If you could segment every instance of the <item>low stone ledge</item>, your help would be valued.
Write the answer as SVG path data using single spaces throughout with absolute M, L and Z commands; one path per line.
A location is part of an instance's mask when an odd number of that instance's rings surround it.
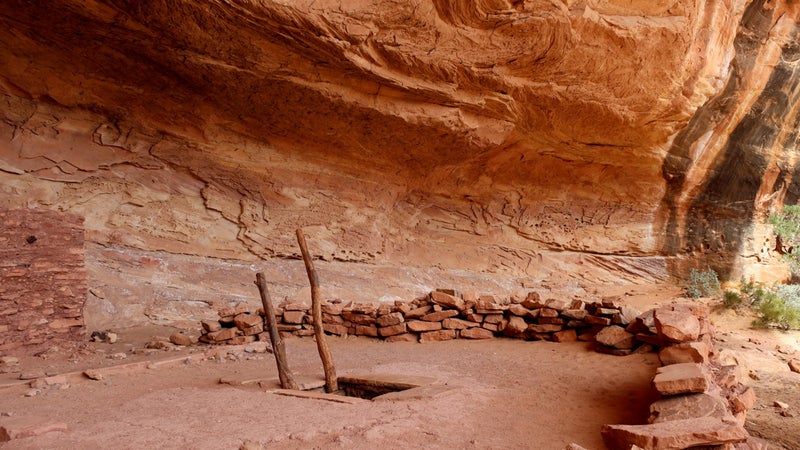
M 746 442 L 749 436 L 746 430 L 734 420 L 724 420 L 713 417 L 703 417 L 699 418 L 668 421 L 642 425 L 604 425 L 601 432 L 605 445 L 611 450 L 629 450 L 634 444 L 644 450 L 656 450 L 683 449 L 692 447 L 731 444 Z

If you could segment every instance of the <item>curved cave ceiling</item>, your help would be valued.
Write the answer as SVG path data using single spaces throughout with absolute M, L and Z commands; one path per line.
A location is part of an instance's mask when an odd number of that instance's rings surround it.
M 221 0 L 202 2 L 183 1 L 62 0 L 51 2 L 6 1 L 0 17 L 0 74 L 0 208 L 51 208 L 85 215 L 88 240 L 106 246 L 248 261 L 297 256 L 292 230 L 307 226 L 325 260 L 361 263 L 424 266 L 536 276 L 565 270 L 624 270 L 632 276 L 662 278 L 700 260 L 727 274 L 760 245 L 753 227 L 771 210 L 797 198 L 795 155 L 798 116 L 798 8 L 793 2 L 618 1 L 392 0 L 314 1 Z

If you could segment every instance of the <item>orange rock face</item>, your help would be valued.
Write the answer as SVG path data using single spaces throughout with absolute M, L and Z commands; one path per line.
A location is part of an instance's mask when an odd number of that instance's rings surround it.
M 787 1 L 594 0 L 590 1 L 424 0 L 418 2 L 305 0 L 289 2 L 244 0 L 123 2 L 114 0 L 35 2 L 9 1 L 0 15 L 0 208 L 62 209 L 85 217 L 90 292 L 87 307 L 98 314 L 115 307 L 119 318 L 169 321 L 201 315 L 203 308 L 233 301 L 251 287 L 248 280 L 231 287 L 230 277 L 213 278 L 233 265 L 273 264 L 287 296 L 303 279 L 281 272 L 281 259 L 298 257 L 293 230 L 304 226 L 314 253 L 331 262 L 366 264 L 357 270 L 409 280 L 454 270 L 500 277 L 484 284 L 512 286 L 548 278 L 650 281 L 664 279 L 699 261 L 731 275 L 770 260 L 769 233 L 757 225 L 769 211 L 797 198 L 793 152 L 798 118 L 798 6 Z M 381 297 L 377 287 L 352 286 L 361 297 Z M 339 264 L 336 281 L 345 286 L 349 267 Z M 206 283 L 221 294 L 211 297 L 194 284 Z M 436 275 L 419 292 L 441 286 Z M 200 273 L 200 279 L 175 274 Z

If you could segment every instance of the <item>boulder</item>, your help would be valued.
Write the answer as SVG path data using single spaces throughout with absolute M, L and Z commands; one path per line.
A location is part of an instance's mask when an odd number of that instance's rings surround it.
M 538 316 L 544 318 L 557 318 L 559 315 L 559 311 L 555 309 L 547 307 L 548 308 L 541 308 L 539 312 Z
M 564 329 L 563 325 L 553 324 L 532 324 L 528 326 L 528 331 L 532 333 L 551 333 L 561 331 Z
M 561 312 L 561 316 L 569 319 L 578 320 L 583 320 L 587 316 L 588 312 L 583 309 L 569 309 Z
M 641 313 L 639 310 L 629 306 L 623 306 L 619 308 L 619 313 L 618 317 L 619 319 L 619 324 L 623 325 L 627 325 L 634 321 Z
M 202 322 L 201 320 L 201 325 L 204 331 L 206 332 L 210 332 L 219 331 L 222 327 L 222 326 L 218 320 L 203 320 Z
M 374 337 L 378 337 L 379 335 L 378 328 L 373 325 L 355 325 L 355 334 L 360 335 Z
M 732 412 L 736 414 L 746 412 L 754 406 L 756 401 L 756 396 L 755 391 L 750 387 L 742 386 L 730 394 L 729 400 L 732 410 Z
M 368 314 L 361 313 L 353 311 L 343 311 L 342 316 L 345 320 L 351 322 L 355 324 L 364 325 L 371 325 L 375 323 L 376 319 L 372 316 Z M 288 311 L 284 313 L 284 322 L 291 323 L 302 323 L 287 320 L 286 315 L 290 313 Z
M 349 330 L 346 326 L 339 324 L 333 324 L 323 323 L 323 331 L 335 335 L 342 336 L 346 336 Z
M 193 342 L 192 337 L 179 332 L 176 332 L 170 335 L 170 342 L 176 345 L 185 346 L 191 346 Z
M 518 316 L 523 316 L 521 317 L 528 316 L 531 312 L 531 310 L 519 304 L 513 304 L 508 307 L 508 311 L 512 314 Z
M 236 328 L 224 328 L 220 330 L 214 332 L 210 332 L 206 335 L 208 339 L 214 342 L 219 342 L 231 339 L 239 334 L 241 331 Z
M 588 315 L 583 319 L 587 324 L 594 325 L 601 325 L 606 326 L 611 324 L 611 319 L 606 317 L 601 317 L 593 315 Z

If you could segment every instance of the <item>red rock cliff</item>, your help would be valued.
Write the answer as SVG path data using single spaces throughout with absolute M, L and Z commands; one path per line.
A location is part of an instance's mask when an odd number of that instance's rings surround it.
M 733 276 L 761 261 L 766 233 L 758 225 L 769 211 L 799 196 L 794 153 L 798 122 L 799 4 L 789 1 L 591 0 L 587 1 L 425 0 L 415 2 L 306 0 L 129 1 L 122 0 L 30 2 L 10 0 L 0 13 L 0 208 L 62 209 L 85 217 L 90 295 L 86 305 L 100 315 L 170 321 L 193 316 L 208 306 L 249 295 L 252 269 L 267 263 L 285 284 L 299 286 L 303 278 L 280 262 L 298 256 L 293 230 L 304 226 L 314 249 L 342 273 L 359 273 L 360 296 L 374 296 L 386 286 L 369 282 L 392 275 L 407 291 L 437 283 L 461 269 L 513 288 L 551 278 L 648 281 L 663 279 L 692 265 L 710 265 Z M 245 271 L 245 282 L 230 280 Z

